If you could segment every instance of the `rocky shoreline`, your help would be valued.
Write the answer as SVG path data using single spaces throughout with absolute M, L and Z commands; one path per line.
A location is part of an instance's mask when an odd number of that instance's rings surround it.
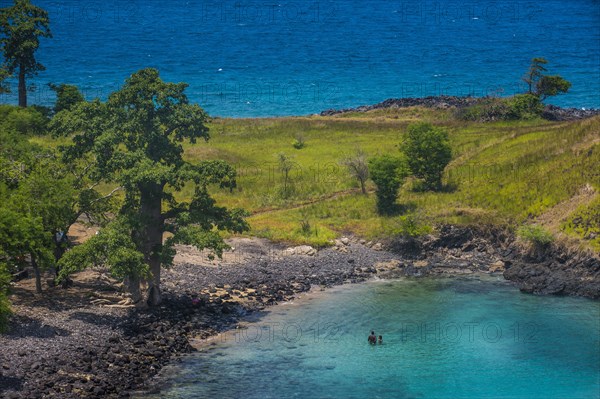
M 487 97 L 455 96 L 440 95 L 417 98 L 391 98 L 376 104 L 370 105 L 364 105 L 352 108 L 338 109 L 331 109 L 320 112 L 320 116 L 331 116 L 345 113 L 354 112 L 362 113 L 377 109 L 402 108 L 419 106 L 428 108 L 443 109 L 447 109 L 451 108 L 460 109 L 475 105 L 487 99 Z M 542 116 L 545 119 L 553 121 L 565 121 L 583 119 L 595 116 L 600 114 L 600 109 L 563 108 L 553 105 L 545 105 Z
M 600 298 L 600 261 L 594 257 L 572 256 L 559 249 L 532 257 L 521 250 L 512 235 L 500 230 L 478 231 L 472 229 L 444 226 L 437 235 L 421 239 L 394 239 L 382 244 L 347 238 L 339 239 L 333 247 L 316 252 L 302 247 L 289 249 L 257 239 L 237 239 L 234 243 L 235 251 L 226 255 L 223 261 L 198 263 L 194 258 L 181 257 L 174 267 L 164 273 L 164 303 L 156 309 L 145 310 L 108 304 L 109 300 L 83 296 L 77 301 L 65 301 L 56 287 L 57 297 L 39 298 L 41 309 L 17 305 L 10 332 L 0 336 L 0 398 L 71 397 L 106 398 L 128 397 L 140 390 L 153 389 L 152 379 L 165 364 L 194 349 L 190 344 L 192 338 L 206 338 L 235 327 L 244 316 L 292 298 L 313 288 L 361 282 L 376 276 L 383 278 L 410 276 L 469 274 L 478 272 L 501 273 L 524 291 L 542 294 L 579 295 Z M 103 292 L 110 293 L 111 283 L 105 282 Z M 98 281 L 105 279 L 100 272 Z

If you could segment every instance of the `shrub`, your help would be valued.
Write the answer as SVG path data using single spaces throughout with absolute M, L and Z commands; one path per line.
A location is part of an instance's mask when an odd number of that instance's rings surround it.
M 418 178 L 423 180 L 423 185 L 425 190 L 439 190 L 441 187 L 441 180 L 443 171 L 450 161 L 452 157 L 451 149 L 447 132 L 440 128 L 434 127 L 427 123 L 417 123 L 409 126 L 408 131 L 403 150 L 408 161 L 408 165 L 413 175 Z
M 26 108 L 4 105 L 0 107 L 0 123 L 5 129 L 12 130 L 24 135 L 41 134 L 45 133 L 48 121 L 48 118 L 44 116 L 41 112 L 34 108 Z
M 600 197 L 597 197 L 597 199 L 586 205 L 579 207 L 576 211 L 572 213 L 568 220 L 562 224 L 562 229 L 568 233 L 574 234 L 588 241 L 596 250 L 600 251 Z
M 502 120 L 506 120 L 511 111 L 509 105 L 505 100 L 500 98 L 489 97 L 483 99 L 474 105 L 460 109 L 456 113 L 456 117 L 463 120 L 484 122 Z
M 292 144 L 294 148 L 299 150 L 300 149 L 304 148 L 306 146 L 306 142 L 304 136 L 301 134 L 297 134 L 293 143 Z
M 487 122 L 491 121 L 508 120 L 533 119 L 541 116 L 543 109 L 543 105 L 538 96 L 526 93 L 528 94 L 518 94 L 512 97 L 504 98 L 486 98 L 481 100 L 476 104 L 459 110 L 455 113 L 459 119 L 471 121 Z
M 540 226 L 534 225 L 525 225 L 520 227 L 517 231 L 517 235 L 522 239 L 540 248 L 543 248 L 549 245 L 554 239 L 551 233 L 550 233 Z
M 300 223 L 300 230 L 302 235 L 306 237 L 310 236 L 311 234 L 311 225 L 309 220 L 307 219 L 302 219 Z
M 539 117 L 542 113 L 544 108 L 540 98 L 532 94 L 519 94 L 507 100 L 510 106 L 510 111 L 506 118 L 513 119 L 533 119 Z
M 85 100 L 83 95 L 76 86 L 67 84 L 63 84 L 57 85 L 50 82 L 49 86 L 56 94 L 57 99 L 53 111 L 57 113 L 63 110 L 69 110 L 76 104 Z
M 391 234 L 406 237 L 414 238 L 422 236 L 431 232 L 431 226 L 427 225 L 419 214 L 411 213 L 411 214 L 400 216 L 391 223 L 392 228 L 390 232 Z
M 376 186 L 377 205 L 377 209 L 380 214 L 391 214 L 395 209 L 395 203 L 398 191 L 404 180 L 409 173 L 408 165 L 406 163 L 405 159 L 388 155 L 384 155 L 370 159 L 368 163 L 371 177 Z

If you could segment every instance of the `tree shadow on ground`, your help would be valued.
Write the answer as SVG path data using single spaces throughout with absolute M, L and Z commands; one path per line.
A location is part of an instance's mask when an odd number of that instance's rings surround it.
M 429 188 L 422 184 L 414 184 L 409 190 L 415 193 L 424 193 L 428 192 L 435 193 L 452 193 L 458 190 L 459 185 L 458 182 L 451 181 L 453 182 L 448 182 L 434 189 Z
M 3 395 L 10 390 L 19 391 L 21 388 L 23 383 L 23 379 L 18 377 L 6 376 L 0 374 L 0 397 L 4 397 Z
M 8 331 L 3 336 L 9 339 L 19 339 L 23 337 L 32 337 L 45 339 L 46 338 L 52 338 L 56 336 L 67 336 L 71 334 L 70 332 L 64 329 L 57 327 L 44 324 L 38 320 L 28 316 L 16 315 L 11 318 Z
M 398 216 L 413 212 L 417 209 L 417 204 L 414 202 L 410 202 L 406 203 L 398 204 L 396 203 L 391 205 L 387 208 L 378 212 L 383 216 L 391 217 L 394 216 Z
M 94 292 L 99 292 L 103 294 L 119 293 L 119 288 L 104 281 L 96 279 L 90 279 L 83 281 L 75 280 L 71 286 L 67 288 L 57 287 L 50 287 L 44 286 L 42 294 L 35 294 L 34 279 L 22 280 L 18 285 L 11 287 L 11 299 L 14 304 L 22 305 L 38 309 L 44 309 L 52 311 L 60 311 L 89 305 Z
M 70 315 L 70 319 L 74 319 L 98 326 L 106 326 L 117 327 L 123 322 L 124 318 L 122 315 L 115 315 L 99 314 L 91 312 L 79 311 L 80 312 L 75 312 Z

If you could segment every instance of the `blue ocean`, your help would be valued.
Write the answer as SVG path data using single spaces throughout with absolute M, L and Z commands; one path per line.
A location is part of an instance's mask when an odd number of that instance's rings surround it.
M 309 0 L 293 1 L 243 0 L 208 1 L 155 0 L 109 1 L 103 0 L 35 0 L 37 4 L 49 11 L 54 38 L 43 41 L 38 53 L 39 61 L 48 68 L 31 80 L 30 103 L 52 104 L 54 99 L 47 83 L 66 83 L 78 85 L 88 98 L 104 98 L 117 89 L 132 72 L 148 66 L 159 68 L 165 80 L 189 82 L 188 96 L 215 116 L 248 117 L 312 114 L 331 108 L 339 108 L 375 103 L 391 97 L 415 97 L 444 94 L 455 95 L 510 95 L 524 90 L 521 79 L 533 57 L 547 57 L 549 73 L 561 75 L 573 83 L 570 93 L 549 100 L 559 106 L 600 108 L 600 2 L 577 0 L 518 1 L 466 0 L 433 1 L 405 0 Z M 2 95 L 1 102 L 16 103 L 16 96 Z

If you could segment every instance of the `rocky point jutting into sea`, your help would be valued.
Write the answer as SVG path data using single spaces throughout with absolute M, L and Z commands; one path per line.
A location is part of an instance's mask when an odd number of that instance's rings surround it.
M 407 97 L 403 98 L 391 98 L 373 105 L 365 105 L 352 108 L 338 109 L 331 109 L 320 112 L 320 116 L 329 116 L 352 112 L 366 112 L 377 109 L 402 108 L 419 106 L 423 107 L 439 109 L 450 109 L 448 108 L 460 109 L 479 104 L 491 97 L 455 96 L 441 95 L 416 98 Z M 555 121 L 562 121 L 582 119 L 591 117 L 600 114 L 600 109 L 564 108 L 553 105 L 545 105 L 542 114 L 543 119 Z
M 371 278 L 417 278 L 440 275 L 466 275 L 480 273 L 503 274 L 523 291 L 534 293 L 600 297 L 600 260 L 591 254 L 571 253 L 565 248 L 555 246 L 543 252 L 532 253 L 522 247 L 510 233 L 500 229 L 474 229 L 444 225 L 436 235 L 418 239 L 393 239 L 380 243 L 342 237 L 333 247 L 318 251 L 308 247 L 287 248 L 260 239 L 234 239 L 231 243 L 236 250 L 227 254 L 222 263 L 210 262 L 187 247 L 178 248 L 181 255 L 173 268 L 164 273 L 165 300 L 161 306 L 150 310 L 129 307 L 123 295 L 101 269 L 87 274 L 87 278 L 76 278 L 74 288 L 51 288 L 44 299 L 35 298 L 17 283 L 15 289 L 15 312 L 9 333 L 0 337 L 0 396 L 5 398 L 62 397 L 127 397 L 140 390 L 156 390 L 152 378 L 165 364 L 194 349 L 190 343 L 193 338 L 206 338 L 234 327 L 246 316 L 315 288 L 364 281 Z

